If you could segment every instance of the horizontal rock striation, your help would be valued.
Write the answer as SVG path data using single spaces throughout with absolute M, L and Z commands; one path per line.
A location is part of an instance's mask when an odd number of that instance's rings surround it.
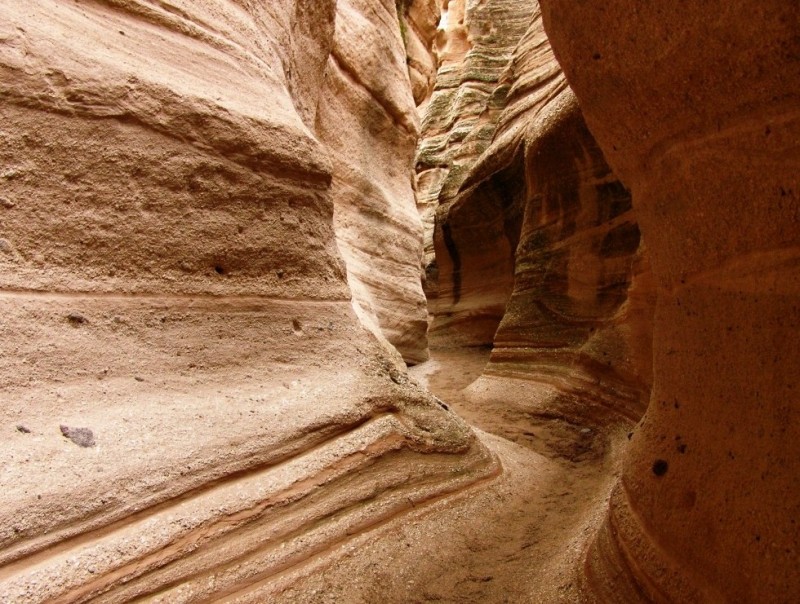
M 334 166 L 332 190 L 335 206 L 335 227 L 338 246 L 345 263 L 356 312 L 363 324 L 380 337 L 385 337 L 410 364 L 427 360 L 427 308 L 421 281 L 421 259 L 422 229 L 413 191 L 412 162 L 419 131 L 418 120 L 399 24 L 404 17 L 392 5 L 372 0 L 341 0 L 337 2 L 336 28 L 316 124 L 320 139 L 328 146 Z
M 739 1 L 650 5 L 621 0 L 580 2 L 543 0 L 545 21 L 555 49 L 585 113 L 587 123 L 620 178 L 629 188 L 651 259 L 657 292 L 653 347 L 654 381 L 649 408 L 633 437 L 605 525 L 587 557 L 587 584 L 597 602 L 792 602 L 800 598 L 798 567 L 800 495 L 797 485 L 800 433 L 796 410 L 799 351 L 796 335 L 800 329 L 800 215 L 800 169 L 798 100 L 800 96 L 800 8 L 796 3 Z
M 437 38 L 439 67 L 432 97 L 423 110 L 422 134 L 416 157 L 417 183 L 417 201 L 425 228 L 426 295 L 433 305 L 440 293 L 445 297 L 456 286 L 449 281 L 451 273 L 448 255 L 434 253 L 434 222 L 437 214 L 442 215 L 453 200 L 466 175 L 478 157 L 488 146 L 496 129 L 498 112 L 489 109 L 502 106 L 507 87 L 497 85 L 519 39 L 525 34 L 534 5 L 525 3 L 491 1 L 471 4 L 462 0 L 451 0 L 442 7 L 447 19 Z M 463 308 L 459 314 L 486 316 L 481 320 L 493 326 L 480 330 L 478 340 L 485 340 L 487 332 L 492 332 L 500 318 L 509 285 L 508 270 L 502 270 L 502 264 L 497 271 L 486 271 L 483 283 L 458 283 L 459 288 L 477 288 L 474 298 L 485 296 L 479 308 Z M 485 248 L 487 257 L 495 256 L 491 249 Z M 434 334 L 440 329 L 438 323 L 432 326 Z M 443 313 L 432 312 L 441 318 Z
M 386 331 L 422 312 L 417 239 L 409 174 L 414 135 L 413 104 L 396 16 L 381 2 L 365 2 L 358 11 L 346 2 L 196 2 L 11 0 L 0 5 L 0 157 L 0 313 L 0 428 L 6 431 L 0 504 L 0 600 L 14 602 L 246 600 L 254 588 L 326 552 L 328 548 L 417 504 L 454 492 L 498 472 L 496 462 L 462 422 L 409 382 L 402 366 L 354 314 L 336 215 L 346 202 L 341 191 L 364 180 L 346 180 L 367 164 L 349 164 L 328 120 L 376 152 L 371 189 L 385 192 L 380 205 L 366 207 L 362 234 L 368 238 L 388 224 L 388 242 L 373 240 L 387 264 L 365 257 L 392 282 L 383 310 L 402 307 Z M 341 67 L 349 60 L 391 51 L 402 79 L 380 94 L 369 66 Z M 338 32 L 357 25 L 370 35 L 348 48 Z M 380 164 L 394 143 L 405 145 L 407 158 Z M 328 93 L 338 85 L 343 104 L 337 117 Z M 349 111 L 377 117 L 357 130 Z M 92 435 L 89 447 L 66 437 L 62 425 L 72 434 Z M 410 357 L 424 349 L 421 336 L 406 345 Z M 396 209 L 405 195 L 410 209 Z M 362 12 L 374 20 L 355 23 Z
M 453 192 L 440 191 L 434 236 L 438 269 L 438 297 L 434 307 L 433 336 L 443 342 L 493 346 L 492 356 L 482 378 L 470 388 L 471 395 L 490 400 L 508 399 L 509 378 L 529 384 L 516 393 L 544 414 L 563 413 L 576 420 L 595 413 L 598 421 L 609 413 L 630 422 L 640 418 L 649 395 L 653 288 L 629 192 L 610 169 L 583 120 L 579 106 L 556 61 L 544 31 L 539 7 L 532 8 L 523 36 L 503 25 L 509 14 L 498 7 L 516 7 L 518 3 L 495 1 L 495 12 L 471 13 L 473 28 L 496 32 L 512 31 L 517 42 L 498 76 L 486 76 L 497 81 L 471 130 L 446 160 L 468 168 Z M 432 102 L 425 123 L 443 119 Z M 482 148 L 469 142 L 487 136 Z M 459 164 L 455 157 L 469 157 L 469 162 Z M 424 140 L 418 158 L 427 153 Z M 452 124 L 451 138 L 460 126 Z

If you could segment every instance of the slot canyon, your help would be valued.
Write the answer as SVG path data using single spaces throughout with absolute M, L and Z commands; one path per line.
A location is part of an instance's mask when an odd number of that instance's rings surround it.
M 0 603 L 375 603 L 796 604 L 800 597 L 800 3 L 792 0 L 58 0 L 1 0 L 0 5 L 0 349 Z

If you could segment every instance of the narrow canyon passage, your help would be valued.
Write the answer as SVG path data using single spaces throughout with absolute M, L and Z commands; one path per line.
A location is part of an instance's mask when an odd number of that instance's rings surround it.
M 432 349 L 430 360 L 409 370 L 411 375 L 476 428 L 482 441 L 502 463 L 502 475 L 449 498 L 410 511 L 386 526 L 352 538 L 324 562 L 290 572 L 269 595 L 270 602 L 295 602 L 402 603 L 425 602 L 471 603 L 576 602 L 580 598 L 578 569 L 590 537 L 603 521 L 604 505 L 620 469 L 620 455 L 631 426 L 623 421 L 597 432 L 597 426 L 574 425 L 553 417 L 541 417 L 512 400 L 488 407 L 470 402 L 462 390 L 481 374 L 488 359 L 488 349 L 472 347 Z
M 800 337 L 800 3 L 783 0 L 717 0 L 659 3 L 615 0 L 1 0 L 0 10 L 0 604 L 232 603 L 795 604 L 800 601 Z

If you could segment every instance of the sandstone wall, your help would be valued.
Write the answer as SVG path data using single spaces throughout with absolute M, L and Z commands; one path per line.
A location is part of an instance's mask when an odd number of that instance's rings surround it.
M 439 263 L 434 250 L 434 221 L 437 211 L 442 212 L 452 201 L 470 167 L 491 141 L 496 126 L 497 112 L 486 113 L 487 108 L 502 105 L 507 87 L 497 85 L 517 43 L 528 27 L 534 5 L 525 3 L 492 1 L 479 3 L 462 0 L 451 0 L 442 5 L 447 20 L 437 38 L 439 67 L 434 92 L 423 110 L 422 136 L 416 158 L 417 182 L 417 202 L 425 227 L 426 294 L 432 304 L 441 290 L 444 296 L 453 285 L 448 281 L 449 272 L 440 270 Z M 507 271 L 501 271 L 480 289 L 491 291 L 480 312 L 496 322 L 505 298 L 508 284 Z M 437 276 L 441 273 L 445 279 L 440 283 Z
M 517 388 L 520 399 L 535 399 L 539 411 L 585 418 L 596 404 L 599 418 L 608 410 L 629 420 L 639 419 L 650 391 L 650 325 L 654 301 L 649 266 L 628 192 L 609 167 L 584 122 L 581 111 L 553 55 L 535 2 L 528 5 L 524 32 L 519 26 L 519 2 L 494 0 L 469 13 L 468 27 L 502 36 L 511 50 L 497 71 L 487 70 L 486 81 L 495 82 L 470 114 L 437 107 L 435 93 L 424 123 L 439 123 L 444 132 L 422 140 L 418 160 L 420 182 L 432 184 L 427 157 L 446 163 L 449 170 L 437 197 L 436 223 L 433 235 L 438 273 L 438 297 L 432 307 L 435 316 L 431 337 L 444 344 L 492 345 L 493 351 L 483 378 L 470 389 L 471 394 L 488 400 L 508 398 L 509 388 Z M 485 73 L 466 57 L 452 70 L 461 73 Z M 462 83 L 453 97 L 467 94 L 472 82 Z M 436 156 L 431 150 L 443 140 L 450 146 Z
M 343 0 L 337 3 L 336 29 L 316 125 L 321 139 L 331 151 L 334 170 L 332 194 L 335 201 L 335 226 L 339 248 L 346 265 L 356 313 L 364 324 L 380 337 L 386 337 L 410 364 L 427 359 L 427 308 L 421 284 L 421 250 L 422 230 L 413 192 L 413 156 L 419 132 L 415 101 L 413 97 L 398 14 L 393 4 L 368 0 Z
M 581 104 L 589 126 L 615 170 L 633 193 L 633 202 L 652 261 L 658 296 L 654 330 L 654 383 L 649 409 L 635 433 L 603 533 L 596 539 L 587 563 L 589 584 L 599 602 L 792 602 L 800 597 L 798 568 L 800 495 L 797 485 L 800 433 L 797 414 L 800 277 L 798 257 L 800 246 L 800 169 L 798 103 L 800 96 L 800 6 L 787 1 L 678 2 L 656 6 L 622 0 L 580 2 L 544 0 L 546 24 L 554 46 Z
M 369 238 L 385 227 L 388 235 L 358 260 L 386 273 L 388 294 L 371 308 L 378 317 L 398 308 L 386 331 L 423 313 L 409 172 L 414 131 L 413 103 L 394 6 L 383 2 L 284 1 L 246 4 L 208 0 L 191 2 L 10 0 L 0 4 L 0 269 L 0 424 L 5 435 L 0 513 L 0 600 L 17 602 L 124 601 L 147 597 L 170 603 L 223 596 L 258 601 L 259 586 L 359 531 L 436 495 L 460 489 L 497 469 L 466 426 L 410 383 L 387 349 L 362 327 L 352 308 L 347 276 L 356 272 L 338 253 L 347 244 L 337 215 L 354 199 L 345 195 L 349 183 L 378 200 L 349 225 Z M 365 158 L 348 158 L 333 124 L 373 151 L 374 171 L 365 183 Z M 425 350 L 420 330 L 404 350 L 411 358 Z M 389 89 L 379 87 L 385 68 L 396 71 Z M 395 144 L 406 151 L 395 160 L 383 160 Z M 373 118 L 356 128 L 352 113 Z
M 438 66 L 438 53 L 435 43 L 441 18 L 441 0 L 396 0 L 396 7 L 403 41 L 406 51 L 406 61 L 414 99 L 417 106 L 425 104 L 431 97 L 436 81 Z

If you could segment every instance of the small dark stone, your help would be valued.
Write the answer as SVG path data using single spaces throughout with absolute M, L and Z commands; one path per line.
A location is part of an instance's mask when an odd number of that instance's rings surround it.
M 677 448 L 680 453 L 683 454 L 685 453 L 687 449 L 687 445 L 685 444 L 679 444 Z
M 631 440 L 633 436 L 633 432 L 629 432 L 627 435 L 627 439 L 630 440 Z
M 71 325 L 76 326 L 88 323 L 87 318 L 81 314 L 76 312 L 71 312 L 67 317 L 67 319 Z
M 660 477 L 666 474 L 668 470 L 668 462 L 662 459 L 658 459 L 653 463 L 652 470 L 656 476 Z
M 25 426 L 21 424 L 20 424 L 16 426 L 16 430 L 21 433 L 27 434 L 31 434 L 31 430 Z
M 60 425 L 60 429 L 63 436 L 64 436 L 79 446 L 86 448 L 95 446 L 95 441 L 93 433 L 89 428 L 72 428 L 64 425 Z
M 139 376 L 135 376 L 134 379 L 138 382 L 143 382 L 146 380 L 143 377 Z
M 445 403 L 441 401 L 437 401 L 440 407 L 447 411 L 449 411 L 449 407 Z

